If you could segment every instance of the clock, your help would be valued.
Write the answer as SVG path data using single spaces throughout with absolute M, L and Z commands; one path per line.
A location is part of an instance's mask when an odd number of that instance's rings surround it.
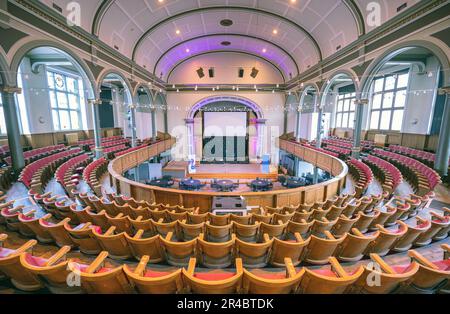
M 63 89 L 64 87 L 64 78 L 60 75 L 55 75 L 55 82 L 56 86 L 60 89 Z

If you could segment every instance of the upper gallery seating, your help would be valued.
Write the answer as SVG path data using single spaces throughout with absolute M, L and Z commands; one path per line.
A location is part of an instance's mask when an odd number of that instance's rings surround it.
M 390 145 L 388 149 L 393 152 L 408 156 L 418 160 L 432 167 L 434 164 L 436 157 L 437 156 L 433 153 L 420 150 L 402 146 L 398 145 Z M 449 161 L 449 167 L 450 165 L 450 159 Z
M 364 194 L 368 187 L 373 181 L 373 174 L 371 170 L 367 165 L 360 161 L 352 158 L 347 163 L 349 167 L 350 172 L 356 180 L 355 185 L 357 196 L 360 196 Z
M 369 155 L 361 160 L 366 163 L 372 170 L 375 176 L 379 178 L 382 184 L 383 190 L 387 190 L 390 196 L 403 181 L 402 173 L 395 166 L 388 162 L 382 159 L 375 156 Z
M 83 172 L 83 178 L 89 185 L 96 195 L 101 195 L 101 185 L 99 181 L 100 177 L 106 172 L 108 164 L 108 160 L 104 158 L 100 158 L 100 159 L 94 161 L 87 165 Z
M 107 143 L 109 142 L 123 139 L 123 137 L 121 136 L 112 136 L 114 137 L 102 138 L 101 140 L 102 144 Z M 92 145 L 96 142 L 95 141 L 94 139 L 91 139 L 87 140 L 83 140 L 78 142 L 78 146 Z
M 409 180 L 413 184 L 417 190 L 417 194 L 424 195 L 428 193 L 434 189 L 441 181 L 439 174 L 431 168 L 416 160 L 402 155 L 379 149 L 375 149 L 373 152 L 376 156 L 380 157 L 389 161 L 401 170 L 405 178 Z
M 59 144 L 61 145 L 50 146 L 36 149 L 24 152 L 25 163 L 28 164 L 36 160 L 52 154 L 53 154 L 69 149 L 63 144 Z M 4 159 L 6 163 L 10 165 L 11 163 L 11 157 L 7 157 Z

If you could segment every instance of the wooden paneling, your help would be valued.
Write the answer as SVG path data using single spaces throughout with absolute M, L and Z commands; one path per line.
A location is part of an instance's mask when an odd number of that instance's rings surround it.
M 175 143 L 173 139 L 169 139 L 140 150 L 118 157 L 109 164 L 108 170 L 114 179 L 120 181 L 120 188 L 123 194 L 132 196 L 138 199 L 144 199 L 158 203 L 177 205 L 183 205 L 186 207 L 199 207 L 203 213 L 212 209 L 212 201 L 214 196 L 240 196 L 245 198 L 249 206 L 281 206 L 296 205 L 304 203 L 313 203 L 319 201 L 323 201 L 336 195 L 344 184 L 348 172 L 348 168 L 345 163 L 338 159 L 329 155 L 302 146 L 296 143 L 280 140 L 280 146 L 293 153 L 297 153 L 307 161 L 327 171 L 330 171 L 335 178 L 331 180 L 321 184 L 294 189 L 279 190 L 264 192 L 249 192 L 241 193 L 237 192 L 227 193 L 203 192 L 196 192 L 161 188 L 150 186 L 129 180 L 125 179 L 122 175 L 124 172 L 136 166 L 146 160 L 170 148 Z

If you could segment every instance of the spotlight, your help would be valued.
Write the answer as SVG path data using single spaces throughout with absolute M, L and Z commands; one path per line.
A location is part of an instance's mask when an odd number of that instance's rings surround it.
M 199 78 L 203 78 L 205 76 L 203 68 L 200 68 L 196 71 L 199 77 Z
M 252 67 L 252 71 L 250 75 L 252 78 L 256 78 L 259 72 L 259 70 L 254 67 L 253 69 Z
M 215 73 L 214 68 L 210 68 L 209 71 L 209 76 L 210 78 L 214 78 Z
M 239 78 L 243 78 L 244 76 L 244 69 L 242 68 L 240 68 L 238 72 L 238 74 Z

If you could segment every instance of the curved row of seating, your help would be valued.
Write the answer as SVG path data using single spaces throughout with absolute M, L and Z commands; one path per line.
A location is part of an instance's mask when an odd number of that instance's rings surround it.
M 13 249 L 1 246 L 0 271 L 11 279 L 12 284 L 19 289 L 27 291 L 36 291 L 46 287 L 53 293 L 67 293 L 71 292 L 127 294 L 131 293 L 160 294 L 185 293 L 218 294 L 244 293 L 259 294 L 358 293 L 384 293 L 401 292 L 420 293 L 450 292 L 448 281 L 450 274 L 449 245 L 441 245 L 444 252 L 442 259 L 437 261 L 430 261 L 414 250 L 407 252 L 412 261 L 405 265 L 390 266 L 378 254 L 371 254 L 372 263 L 366 266 L 361 266 L 347 272 L 336 259 L 331 256 L 329 269 L 312 269 L 305 267 L 296 269 L 291 259 L 287 257 L 283 261 L 285 272 L 264 273 L 257 269 L 251 269 L 244 266 L 243 259 L 237 258 L 232 261 L 233 269 L 224 269 L 213 272 L 197 272 L 197 257 L 190 258 L 187 266 L 163 271 L 148 264 L 151 255 L 143 255 L 138 265 L 107 265 L 108 252 L 102 251 L 93 262 L 89 263 L 67 257 L 71 247 L 65 246 L 48 258 L 34 255 L 33 248 L 36 244 L 36 240 L 30 240 L 19 248 Z M 379 285 L 372 284 L 374 274 L 379 276 Z M 0 236 L 0 245 L 7 241 L 7 234 Z M 200 259 L 205 252 L 201 252 Z
M 393 152 L 408 156 L 423 162 L 429 166 L 433 167 L 436 158 L 436 154 L 433 153 L 411 148 L 398 145 L 390 145 L 388 149 Z M 450 159 L 449 161 L 449 167 L 450 165 Z
M 113 147 L 114 146 L 118 146 L 123 144 L 127 144 L 131 141 L 128 139 L 119 139 L 117 140 L 113 140 L 106 142 L 102 143 L 102 147 L 105 148 Z M 95 149 L 95 145 L 90 145 L 89 147 L 91 151 Z
M 137 150 L 139 150 L 148 146 L 149 145 L 143 144 L 145 145 L 142 145 L 132 148 L 127 149 L 123 151 L 115 153 L 115 157 L 119 157 L 126 154 L 133 152 Z
M 355 184 L 356 195 L 359 197 L 365 194 L 366 190 L 373 181 L 373 174 L 370 168 L 366 164 L 356 159 L 352 158 L 347 161 L 347 165 L 349 166 L 349 171 L 350 173 L 356 181 Z
M 20 175 L 19 180 L 21 182 L 28 188 L 32 188 L 37 191 L 41 191 L 42 187 L 53 177 L 54 172 L 60 164 L 64 163 L 65 161 L 78 155 L 82 153 L 81 148 L 75 148 L 68 150 L 63 150 L 62 152 L 56 153 L 40 159 L 26 166 L 22 171 Z
M 114 136 L 112 137 L 102 138 L 101 140 L 102 144 L 105 143 L 112 142 L 110 141 L 120 140 L 124 138 L 121 136 Z M 83 140 L 78 142 L 77 146 L 91 145 L 95 143 L 95 139 L 90 139 L 88 140 Z
M 350 154 L 351 156 L 351 150 L 347 148 L 344 148 L 327 144 L 328 145 L 324 145 L 323 149 L 330 151 L 340 154 L 349 156 Z
M 69 147 L 67 147 L 63 144 L 59 144 L 61 145 L 50 146 L 36 149 L 28 151 L 26 151 L 23 153 L 25 161 L 25 164 L 29 164 L 33 162 L 46 156 L 47 156 L 69 149 Z M 7 157 L 6 156 L 5 161 L 8 165 L 12 165 L 12 161 L 11 157 Z
M 376 177 L 379 178 L 382 184 L 383 190 L 387 191 L 391 195 L 403 181 L 402 175 L 399 169 L 390 163 L 385 160 L 375 156 L 369 155 L 361 160 L 369 166 Z
M 114 146 L 103 149 L 103 153 L 107 155 L 110 154 L 114 154 L 128 149 L 129 147 L 127 145 L 123 144 L 115 146 Z
M 108 165 L 108 160 L 103 157 L 96 160 L 87 165 L 83 172 L 83 177 L 84 181 L 88 184 L 95 194 L 100 195 L 102 194 L 101 189 L 101 185 L 100 178 L 106 173 Z
M 402 173 L 404 177 L 411 183 L 412 183 L 416 190 L 418 195 L 424 195 L 434 190 L 434 189 L 441 181 L 439 174 L 431 168 L 420 162 L 412 158 L 391 152 L 379 149 L 374 149 L 373 154 L 390 162 L 396 166 Z
M 302 144 L 302 146 L 304 146 L 310 149 L 314 150 L 330 155 L 334 157 L 339 158 L 339 154 L 338 153 L 323 149 L 324 148 L 318 148 L 312 145 L 306 144 Z
M 330 137 L 322 140 L 322 143 L 340 147 L 343 147 L 348 149 L 352 149 L 354 144 L 353 139 L 343 138 L 334 137 Z M 372 149 L 374 145 L 374 141 L 370 141 L 362 140 L 360 145 L 365 149 L 363 150 L 368 150 Z
M 65 163 L 60 166 L 56 171 L 55 176 L 56 181 L 60 183 L 71 197 L 74 197 L 71 194 L 71 190 L 77 186 L 79 182 L 82 178 L 81 174 L 83 173 L 85 168 L 91 161 L 91 157 L 87 154 L 83 154 L 78 156 L 71 159 Z

